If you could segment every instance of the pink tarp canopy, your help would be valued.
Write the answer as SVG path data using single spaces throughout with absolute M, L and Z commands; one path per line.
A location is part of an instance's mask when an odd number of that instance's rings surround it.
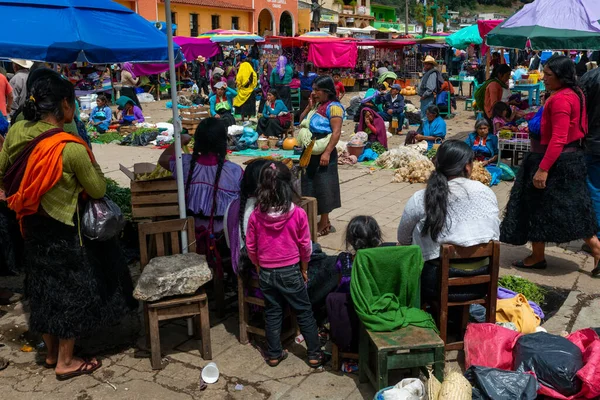
M 487 34 L 493 30 L 498 25 L 504 21 L 502 20 L 478 20 L 477 22 L 480 36 L 483 40 L 483 44 L 481 46 L 481 53 L 486 54 L 488 50 L 488 46 L 486 44 L 486 38 Z
M 358 55 L 358 48 L 356 42 L 331 42 L 327 43 L 312 43 L 309 48 L 308 57 L 308 61 L 312 62 L 317 68 L 352 68 L 356 66 Z
M 265 39 L 269 42 L 273 42 L 278 43 L 283 47 L 300 47 L 306 44 L 313 44 L 324 43 L 329 44 L 334 43 L 355 42 L 357 39 L 349 38 L 342 38 L 330 36 L 312 36 L 292 37 L 276 36 L 272 36 Z
M 194 61 L 198 56 L 202 56 L 208 59 L 218 54 L 219 50 L 219 45 L 206 38 L 200 38 L 180 37 L 178 36 L 173 38 L 173 41 L 178 44 L 187 61 Z M 134 64 L 134 71 L 137 76 L 146 76 L 159 74 L 168 71 L 169 67 L 168 63 L 152 64 L 145 63 L 141 64 Z M 175 66 L 178 67 L 183 63 L 180 63 Z
M 198 56 L 202 56 L 208 59 L 218 54 L 219 50 L 219 45 L 213 42 L 208 38 L 200 38 L 180 37 L 178 36 L 173 38 L 173 41 L 179 45 L 187 61 L 194 61 Z
M 160 74 L 169 70 L 169 64 L 161 63 L 157 64 L 149 63 L 138 63 L 133 65 L 133 69 L 136 76 L 147 76 Z M 176 68 L 182 65 L 184 63 L 180 62 L 179 64 L 176 64 Z

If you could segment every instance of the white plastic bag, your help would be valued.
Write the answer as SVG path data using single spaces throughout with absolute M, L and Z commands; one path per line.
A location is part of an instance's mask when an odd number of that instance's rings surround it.
M 153 102 L 155 101 L 153 95 L 149 93 L 139 93 L 141 94 L 137 94 L 138 99 L 140 102 L 141 103 L 146 103 Z
M 408 378 L 404 379 L 392 388 L 382 393 L 384 400 L 426 400 L 426 393 L 424 385 L 422 381 L 416 378 Z

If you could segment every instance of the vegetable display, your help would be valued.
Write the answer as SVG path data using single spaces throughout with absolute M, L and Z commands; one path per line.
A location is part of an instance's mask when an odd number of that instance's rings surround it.
M 478 161 L 474 161 L 473 166 L 471 177 L 471 180 L 474 180 L 480 182 L 486 186 L 490 186 L 491 180 L 491 175 L 484 167 L 482 162 Z
M 163 167 L 157 164 L 156 168 L 150 173 L 140 174 L 136 177 L 137 180 L 142 181 L 154 180 L 163 178 L 170 177 L 172 176 L 172 172 L 163 168 Z

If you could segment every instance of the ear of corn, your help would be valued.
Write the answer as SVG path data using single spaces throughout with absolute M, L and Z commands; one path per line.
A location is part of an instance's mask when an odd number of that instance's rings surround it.
M 452 371 L 444 378 L 439 395 L 438 400 L 472 400 L 472 387 L 466 378 L 458 371 Z
M 438 400 L 439 395 L 441 388 L 441 384 L 437 378 L 430 371 L 430 377 L 427 382 L 427 387 L 428 399 L 431 400 Z
M 304 168 L 308 166 L 312 153 L 313 148 L 315 143 L 315 140 L 313 139 L 310 144 L 306 147 L 299 161 L 300 168 Z

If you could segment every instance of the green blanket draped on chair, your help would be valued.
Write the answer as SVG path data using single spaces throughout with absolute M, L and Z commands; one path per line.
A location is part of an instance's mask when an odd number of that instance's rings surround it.
M 358 251 L 353 264 L 351 280 L 351 294 L 356 312 L 367 329 L 376 332 L 393 331 L 411 325 L 423 328 L 429 328 L 438 331 L 432 316 L 428 313 L 420 309 L 420 278 L 424 262 L 422 256 L 421 249 L 417 246 L 395 246 L 391 247 L 382 247 Z

